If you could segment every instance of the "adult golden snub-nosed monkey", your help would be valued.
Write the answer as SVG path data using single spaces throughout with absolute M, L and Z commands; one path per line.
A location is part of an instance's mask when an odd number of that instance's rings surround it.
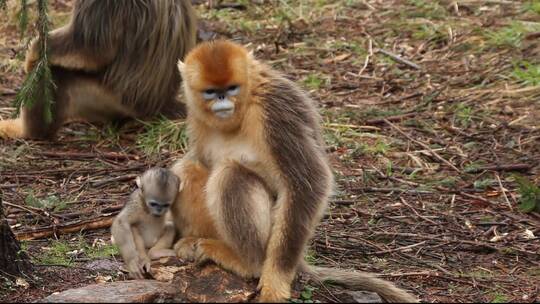
M 305 249 L 327 205 L 333 182 L 333 177 L 326 155 L 320 127 L 320 118 L 314 103 L 298 86 L 273 69 L 257 60 L 243 47 L 234 43 L 220 40 L 201 44 L 188 54 L 184 63 L 179 63 L 188 112 L 187 122 L 190 141 L 190 152 L 170 169 L 187 184 L 194 179 L 205 186 L 188 190 L 203 193 L 199 203 L 206 207 L 198 209 L 205 210 L 215 229 L 215 235 L 202 236 L 183 233 L 183 238 L 175 245 L 178 255 L 190 256 L 199 261 L 210 260 L 242 276 L 259 278 L 260 302 L 282 302 L 290 298 L 292 281 L 299 270 L 322 279 L 378 293 L 388 302 L 417 302 L 416 298 L 390 283 L 365 273 L 309 266 L 302 261 Z M 206 169 L 207 182 L 200 182 L 201 174 L 192 172 L 193 165 Z M 172 211 L 174 221 L 190 221 L 177 213 Z M 189 225 L 197 226 L 200 221 L 194 220 Z M 205 217 L 202 212 L 197 219 Z

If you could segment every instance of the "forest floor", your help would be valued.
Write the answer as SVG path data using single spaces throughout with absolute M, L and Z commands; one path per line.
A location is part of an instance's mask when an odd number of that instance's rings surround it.
M 308 0 L 278 0 L 255 5 L 242 0 L 246 9 L 196 6 L 201 19 L 200 38 L 205 39 L 215 36 L 234 39 L 248 45 L 260 57 L 302 85 L 319 104 L 324 120 L 324 133 L 336 178 L 336 191 L 306 255 L 310 263 L 374 272 L 409 290 L 426 302 L 540 302 L 540 214 L 529 211 L 540 201 L 540 1 Z M 116 270 L 99 270 L 91 265 L 107 262 L 117 264 L 118 252 L 110 243 L 109 229 L 80 229 L 84 227 L 107 227 L 134 187 L 134 178 L 150 166 L 168 166 L 185 152 L 186 138 L 183 122 L 160 119 L 148 122 L 134 122 L 119 128 L 76 123 L 64 127 L 55 142 L 0 141 L 0 188 L 10 223 L 39 271 L 25 279 L 31 287 L 4 279 L 0 286 L 0 301 L 33 301 L 50 293 L 98 281 L 127 279 Z M 11 104 L 23 80 L 24 43 L 20 40 L 13 3 L 0 17 L 0 119 L 9 118 L 15 112 Z M 333 301 L 332 289 L 307 287 L 295 302 Z M 72 1 L 50 0 L 53 24 L 60 25 L 67 22 Z M 75 232 L 61 235 L 69 227 Z

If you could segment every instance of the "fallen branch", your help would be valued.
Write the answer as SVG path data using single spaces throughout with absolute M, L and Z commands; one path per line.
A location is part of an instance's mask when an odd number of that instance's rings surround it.
M 390 116 L 383 118 L 375 119 L 371 119 L 366 121 L 366 124 L 380 124 L 385 123 L 386 119 L 388 121 L 397 121 L 401 120 L 405 118 L 413 117 L 417 115 L 417 113 L 406 113 L 406 114 L 391 116 Z
M 430 154 L 441 161 L 446 164 L 454 170 L 459 173 L 461 173 L 461 170 L 460 170 L 447 160 L 442 157 L 439 155 L 434 151 L 426 144 L 420 141 L 413 138 L 400 129 L 400 128 L 392 123 L 388 120 L 384 118 L 384 122 L 388 124 L 389 126 L 393 128 L 401 134 L 406 137 L 411 141 L 416 143 L 424 148 L 430 152 Z
M 96 153 L 76 152 L 62 152 L 40 151 L 42 152 L 37 152 L 37 154 L 48 157 L 60 158 L 73 159 L 92 159 L 101 158 L 113 160 L 135 160 L 137 156 L 131 155 L 122 154 L 115 152 L 100 152 Z
M 367 187 L 360 187 L 358 188 L 351 188 L 350 190 L 354 191 L 367 192 L 372 192 L 389 193 L 398 192 L 402 193 L 419 194 L 432 194 L 436 192 L 424 190 L 407 189 L 397 188 L 387 188 Z
M 418 70 L 423 70 L 423 68 L 419 65 L 409 60 L 405 59 L 398 55 L 383 49 L 378 49 L 375 51 L 383 54 L 389 57 L 395 61 L 399 63 L 401 63 Z
M 425 244 L 426 242 L 427 241 L 423 241 L 418 243 L 410 245 L 397 248 L 379 251 L 371 253 L 363 253 L 366 255 L 376 255 L 390 253 L 398 251 L 406 251 L 412 248 L 420 246 Z
M 110 178 L 109 178 L 94 182 L 92 182 L 92 185 L 95 187 L 100 187 L 113 182 L 117 182 L 130 181 L 135 179 L 138 175 L 139 174 L 128 174 L 126 175 L 121 176 Z
M 19 233 L 15 233 L 16 237 L 19 241 L 26 240 L 33 240 L 46 238 L 54 235 L 67 234 L 79 232 L 85 230 L 95 230 L 100 229 L 107 228 L 111 226 L 115 216 L 108 216 L 95 219 L 88 220 L 80 222 L 59 225 L 49 226 L 41 228 L 18 232 Z
M 467 173 L 479 173 L 483 171 L 527 171 L 531 169 L 532 167 L 531 165 L 523 163 L 517 163 L 519 164 L 498 165 L 500 164 L 482 166 L 469 168 L 464 171 Z

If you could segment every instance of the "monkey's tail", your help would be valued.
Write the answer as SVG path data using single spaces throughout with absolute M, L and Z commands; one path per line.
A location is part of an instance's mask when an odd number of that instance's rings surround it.
M 419 303 L 418 299 L 404 290 L 396 287 L 395 285 L 388 281 L 376 277 L 372 274 L 363 272 L 353 271 L 349 271 L 333 268 L 321 267 L 309 265 L 303 261 L 300 266 L 300 271 L 309 275 L 321 283 L 325 281 L 329 281 L 351 289 L 368 291 L 378 293 L 386 302 L 395 303 Z

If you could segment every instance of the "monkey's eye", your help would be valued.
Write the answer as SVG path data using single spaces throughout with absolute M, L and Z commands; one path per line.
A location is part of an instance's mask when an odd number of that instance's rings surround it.
M 211 100 L 216 98 L 217 94 L 216 90 L 214 89 L 209 89 L 204 91 L 203 92 L 203 98 L 206 100 Z
M 156 202 L 150 202 L 150 206 L 153 208 L 157 208 L 162 206 L 158 203 Z
M 230 96 L 234 96 L 238 94 L 239 92 L 239 86 L 237 85 L 232 85 L 227 88 L 227 94 Z

